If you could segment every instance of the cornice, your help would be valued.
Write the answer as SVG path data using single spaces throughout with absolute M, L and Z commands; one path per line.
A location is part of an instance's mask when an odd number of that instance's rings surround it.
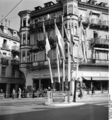
M 57 4 L 50 6 L 52 7 L 44 7 L 41 9 L 37 11 L 35 10 L 31 12 L 31 18 L 33 18 L 37 16 L 39 17 L 40 16 L 50 13 L 57 11 L 59 11 L 63 10 L 63 7 L 61 3 L 55 3 Z M 109 8 L 107 7 L 103 7 L 95 5 L 90 4 L 83 2 L 78 2 L 78 7 L 81 8 L 92 9 L 101 11 L 105 13 L 108 13 L 109 12 Z

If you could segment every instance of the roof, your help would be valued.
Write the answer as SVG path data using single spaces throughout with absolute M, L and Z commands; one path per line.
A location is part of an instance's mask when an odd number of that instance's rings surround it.
M 6 38 L 16 41 L 20 42 L 20 36 L 18 31 L 11 28 L 5 27 L 7 26 L 0 25 L 0 36 Z

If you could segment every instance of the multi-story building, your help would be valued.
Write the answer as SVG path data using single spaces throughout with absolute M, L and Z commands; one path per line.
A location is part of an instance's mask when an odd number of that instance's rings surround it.
M 18 90 L 19 86 L 21 88 L 23 87 L 25 83 L 24 74 L 20 71 L 19 66 L 19 56 L 20 52 L 19 51 L 20 43 L 20 39 L 19 32 L 13 29 L 9 28 L 7 27 L 9 26 L 4 25 L 0 25 L 0 90 L 2 90 L 5 94 L 6 92 L 6 97 L 9 97 L 11 94 L 13 89 Z
M 81 78 L 89 89 L 93 84 L 97 90 L 108 89 L 108 77 L 109 49 L 109 30 L 108 7 L 108 0 L 102 1 L 96 0 L 98 1 L 92 0 L 57 0 L 55 4 L 51 1 L 44 4 L 44 7 L 38 6 L 32 11 L 27 10 L 18 12 L 21 19 L 20 31 L 21 39 L 21 47 L 20 45 L 21 53 L 20 61 L 21 63 L 21 70 L 23 71 L 26 78 L 26 86 L 32 86 L 36 88 L 36 89 L 41 88 L 46 88 L 51 85 L 49 69 L 48 64 L 45 53 L 45 42 L 43 30 L 42 26 L 44 21 L 46 30 L 48 34 L 48 37 L 51 47 L 49 54 L 51 60 L 51 64 L 55 86 L 56 90 L 59 87 L 58 82 L 58 75 L 56 61 L 56 39 L 54 29 L 54 21 L 55 21 L 65 41 L 66 41 L 66 37 L 63 26 L 65 26 L 68 31 L 70 28 L 73 35 L 73 40 L 75 44 L 73 47 L 73 51 L 74 61 L 77 61 L 78 57 L 78 69 L 77 71 L 76 63 L 71 60 L 71 73 L 70 88 L 71 92 L 75 91 L 74 90 L 74 80 L 77 72 L 78 71 L 77 75 Z M 85 41 L 81 41 L 86 45 L 84 47 L 86 55 L 87 60 L 86 62 L 82 60 L 79 57 L 81 53 L 80 51 L 84 52 L 81 46 L 79 47 L 81 33 L 80 32 L 80 23 L 82 23 L 83 29 L 86 34 Z M 68 74 L 67 69 L 68 71 L 67 63 L 68 65 L 67 48 L 65 44 L 66 65 L 65 68 L 66 68 L 65 73 L 67 79 Z M 63 87 L 62 70 L 62 63 L 60 66 L 61 83 Z

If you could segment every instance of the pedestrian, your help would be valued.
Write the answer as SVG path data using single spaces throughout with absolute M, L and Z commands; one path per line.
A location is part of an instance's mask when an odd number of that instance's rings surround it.
M 78 97 L 82 98 L 83 94 L 82 93 L 81 83 L 79 83 L 79 93 Z
M 3 91 L 4 90 L 0 89 L 0 93 L 3 93 Z
M 19 100 L 21 97 L 21 93 L 22 91 L 20 87 L 18 92 L 19 94 Z
M 92 86 L 92 96 L 94 93 L 94 86 Z
M 35 89 L 33 87 L 32 92 L 32 98 L 36 97 L 35 96 Z
M 14 100 L 16 93 L 15 89 L 14 88 L 12 91 L 12 97 Z

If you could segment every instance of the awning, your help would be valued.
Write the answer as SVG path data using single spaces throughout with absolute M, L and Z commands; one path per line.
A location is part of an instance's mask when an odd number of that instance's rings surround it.
M 88 81 L 92 80 L 97 81 L 106 81 L 110 79 L 107 77 L 83 77 L 83 80 L 88 80 Z

